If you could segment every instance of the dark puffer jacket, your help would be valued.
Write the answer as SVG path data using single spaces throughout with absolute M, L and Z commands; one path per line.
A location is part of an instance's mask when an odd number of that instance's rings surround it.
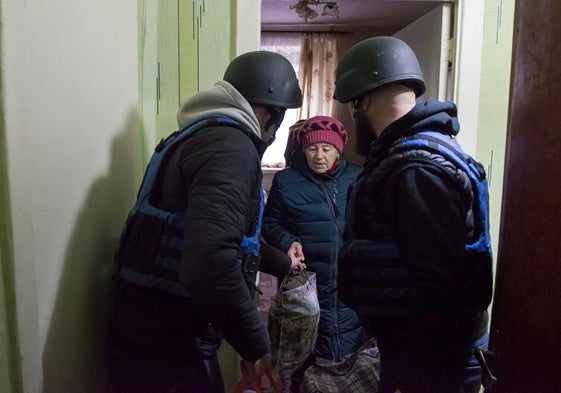
M 335 170 L 328 175 L 318 175 L 310 170 L 302 153 L 298 151 L 293 157 L 292 166 L 275 174 L 264 214 L 262 233 L 268 243 L 286 252 L 294 241 L 302 244 L 308 270 L 316 272 L 318 295 L 321 310 L 318 337 L 314 353 L 320 357 L 339 360 L 343 356 L 356 350 L 365 340 L 365 335 L 356 313 L 338 300 L 337 285 L 337 258 L 342 239 L 340 231 L 344 226 L 345 207 L 348 188 L 360 171 L 360 167 L 349 163 L 342 157 Z M 322 181 L 338 212 L 338 224 L 336 223 L 321 186 Z

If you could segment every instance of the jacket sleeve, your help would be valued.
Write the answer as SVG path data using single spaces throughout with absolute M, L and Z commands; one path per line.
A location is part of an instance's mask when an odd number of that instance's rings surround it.
M 278 278 L 281 278 L 285 276 L 290 272 L 291 266 L 291 260 L 286 253 L 282 251 L 277 248 L 272 246 L 267 243 L 262 241 L 261 244 L 261 259 L 260 271 L 274 276 Z
M 185 160 L 183 170 L 188 177 L 188 202 L 186 212 L 185 241 L 180 270 L 180 279 L 192 299 L 206 315 L 209 320 L 241 356 L 248 361 L 255 361 L 269 352 L 270 342 L 265 325 L 260 316 L 243 278 L 238 258 L 241 240 L 249 227 L 248 220 L 259 206 L 258 202 L 260 190 L 260 161 L 252 141 L 239 130 L 223 129 L 223 132 L 210 133 L 205 137 L 197 135 L 189 155 Z
M 265 207 L 262 228 L 262 234 L 265 240 L 271 245 L 285 252 L 287 252 L 293 242 L 300 242 L 299 238 L 287 229 L 283 219 L 286 213 L 284 207 L 282 186 L 279 174 L 277 173 L 274 177 L 269 195 L 267 199 L 267 203 Z

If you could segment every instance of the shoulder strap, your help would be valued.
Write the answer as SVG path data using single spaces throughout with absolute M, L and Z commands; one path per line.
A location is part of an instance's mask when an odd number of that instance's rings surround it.
M 138 192 L 137 198 L 140 202 L 144 200 L 148 201 L 153 189 L 162 162 L 167 153 L 174 148 L 179 143 L 200 129 L 212 126 L 227 126 L 237 128 L 249 134 L 252 132 L 245 126 L 239 122 L 229 117 L 221 115 L 213 115 L 198 119 L 188 124 L 182 128 L 172 133 L 166 138 L 161 140 L 156 147 L 154 152 L 146 169 L 143 180 Z
M 457 143 L 452 144 L 446 141 L 440 133 L 432 131 L 418 133 L 402 140 L 391 149 L 399 150 L 400 146 L 407 148 L 418 148 L 436 152 L 465 172 L 469 177 L 472 184 L 472 190 L 476 194 L 474 212 L 477 218 L 475 231 L 478 235 L 476 239 L 473 243 L 466 245 L 466 251 L 471 252 L 483 250 L 490 250 L 489 215 L 489 204 L 488 184 L 485 171 L 482 165 L 463 151 Z
M 486 175 L 482 165 L 464 152 L 459 145 L 455 146 L 445 140 L 436 132 L 429 131 L 415 134 L 410 137 L 400 141 L 399 145 L 409 148 L 422 148 L 437 152 L 466 172 L 479 181 L 483 181 L 486 177 Z M 395 145 L 392 149 L 396 149 Z
M 329 195 L 325 186 L 322 180 L 320 178 L 319 182 L 320 186 L 331 211 L 336 225 L 341 236 L 342 238 L 343 236 L 343 230 L 340 225 L 338 218 L 340 214 L 339 210 Z

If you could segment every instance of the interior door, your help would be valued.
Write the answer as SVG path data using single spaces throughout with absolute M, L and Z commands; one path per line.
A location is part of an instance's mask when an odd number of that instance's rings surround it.
M 494 371 L 499 381 L 493 393 L 561 393 L 561 339 L 559 331 L 561 320 L 561 138 L 559 122 L 559 104 L 558 95 L 561 88 L 561 52 L 557 49 L 561 37 L 561 25 L 552 21 L 561 19 L 561 4 L 556 0 L 543 0 L 537 8 L 533 2 L 517 1 L 515 13 L 513 69 L 501 227 L 497 257 L 496 282 L 491 328 L 491 348 L 494 353 Z
M 448 91 L 447 84 L 449 69 L 449 63 L 451 20 L 451 4 L 443 4 L 417 19 L 409 25 L 393 35 L 401 39 L 407 43 L 417 55 L 427 87 L 427 91 L 423 96 L 423 101 L 431 98 L 443 101 L 449 99 L 447 92 Z M 435 53 L 436 49 L 440 52 Z

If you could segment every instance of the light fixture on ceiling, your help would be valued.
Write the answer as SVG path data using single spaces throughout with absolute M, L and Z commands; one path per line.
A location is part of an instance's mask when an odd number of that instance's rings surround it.
M 305 0 L 298 0 L 297 2 L 289 6 L 290 9 L 294 9 L 298 15 L 300 17 L 304 19 L 306 23 L 310 20 L 315 18 L 319 16 L 318 12 L 309 6 L 318 6 L 323 5 L 323 10 L 321 14 L 323 16 L 328 16 L 332 17 L 336 19 L 339 17 L 339 9 L 338 5 L 336 1 Z

